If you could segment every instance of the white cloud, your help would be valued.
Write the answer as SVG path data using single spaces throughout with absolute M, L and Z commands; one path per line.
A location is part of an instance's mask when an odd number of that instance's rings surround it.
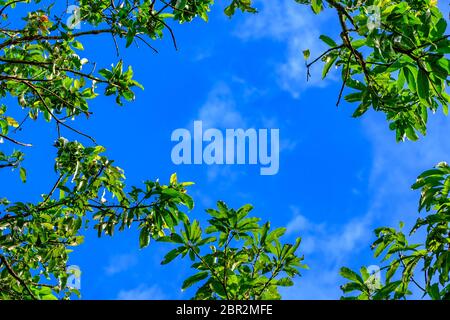
M 199 191 L 198 189 L 193 189 L 191 192 L 191 194 L 196 201 L 196 205 L 198 203 L 200 203 L 202 207 L 204 207 L 209 208 L 214 206 L 215 204 L 215 202 L 213 198 L 206 193 L 204 192 Z
M 287 139 L 281 139 L 280 144 L 280 152 L 286 152 L 284 151 L 290 152 L 295 150 L 298 144 L 298 142 L 297 141 L 286 138 Z
M 298 98 L 301 92 L 309 86 L 326 87 L 330 78 L 326 80 L 322 80 L 321 73 L 322 64 L 318 63 L 313 65 L 310 69 L 311 76 L 308 82 L 306 77 L 307 71 L 302 51 L 309 48 L 314 56 L 325 50 L 325 47 L 317 43 L 319 35 L 312 31 L 303 37 L 295 37 L 290 40 L 288 47 L 288 52 L 286 61 L 278 66 L 277 71 L 279 84 L 282 89 L 290 93 L 294 98 Z
M 296 4 L 293 0 L 284 0 L 280 1 L 256 1 L 257 6 L 261 7 L 258 14 L 247 17 L 243 24 L 237 30 L 236 35 L 244 40 L 248 40 L 271 39 L 284 44 L 285 48 L 284 60 L 277 63 L 275 72 L 280 87 L 291 94 L 294 98 L 298 98 L 301 92 L 308 86 L 314 86 L 323 87 L 327 85 L 327 81 L 321 79 L 321 73 L 322 65 L 319 63 L 312 66 L 310 79 L 308 83 L 306 77 L 307 72 L 302 52 L 308 48 L 311 53 L 311 57 L 316 57 L 326 50 L 326 46 L 319 39 L 320 33 L 320 28 L 328 18 L 328 13 L 325 12 L 320 15 L 314 15 L 308 6 Z M 331 71 L 328 81 L 334 79 L 334 75 Z
M 287 36 L 298 31 L 308 31 L 304 29 L 314 29 L 317 25 L 317 21 L 323 19 L 318 16 L 314 16 L 310 9 L 306 6 L 297 4 L 290 0 L 268 1 L 257 0 L 255 3 L 258 8 L 258 14 L 248 16 L 242 25 L 236 32 L 236 36 L 245 39 L 263 39 L 269 37 L 279 41 L 285 41 Z
M 108 275 L 113 275 L 127 270 L 131 267 L 136 265 L 138 261 L 137 257 L 135 254 L 131 253 L 130 254 L 126 254 L 116 255 L 112 257 L 111 258 L 108 265 L 105 269 L 105 273 Z
M 207 178 L 209 182 L 212 182 L 217 180 L 220 179 L 223 181 L 225 180 L 227 185 L 229 185 L 241 176 L 245 174 L 245 170 L 241 170 L 238 166 L 222 165 L 212 165 L 208 166 L 207 174 Z
M 245 126 L 245 122 L 241 114 L 236 109 L 236 104 L 230 87 L 224 83 L 219 83 L 211 90 L 205 103 L 200 109 L 197 116 L 197 120 L 203 121 L 203 128 L 242 128 Z
M 212 57 L 214 52 L 213 47 L 204 47 L 200 48 L 196 47 L 194 50 L 194 52 L 191 59 L 195 62 L 201 62 Z
M 121 290 L 118 294 L 117 299 L 120 300 L 163 300 L 167 298 L 166 296 L 158 286 L 154 285 L 150 287 L 144 285 L 140 285 L 139 287 L 129 290 Z
M 283 299 L 292 300 L 325 300 L 336 299 L 340 297 L 340 291 L 338 283 L 340 279 L 339 280 L 338 268 L 322 268 L 319 263 L 313 266 L 310 264 L 310 268 L 315 267 L 323 270 L 313 273 L 312 270 L 306 270 L 302 272 L 302 277 L 298 279 L 293 287 L 279 289 Z
M 284 299 L 334 299 L 339 298 L 340 294 L 339 284 L 341 280 L 339 276 L 339 268 L 344 265 L 348 260 L 357 255 L 358 251 L 364 250 L 360 244 L 366 244 L 371 232 L 369 215 L 353 219 L 341 225 L 333 225 L 326 222 L 316 223 L 301 215 L 297 207 L 290 207 L 294 215 L 292 219 L 287 226 L 287 235 L 302 237 L 302 241 L 299 251 L 307 257 L 305 262 L 309 265 L 310 270 L 303 271 L 302 277 L 295 281 L 295 286 L 290 288 L 285 288 L 281 290 Z
M 305 263 L 309 265 L 310 269 L 302 272 L 302 277 L 295 281 L 295 286 L 290 288 L 285 288 L 281 290 L 284 299 L 336 299 L 340 297 L 340 292 L 339 285 L 341 280 L 339 274 L 339 270 L 341 266 L 345 265 L 347 261 L 357 256 L 358 252 L 366 249 L 363 244 L 367 244 L 371 233 L 371 228 L 370 224 L 371 218 L 369 214 L 361 217 L 355 218 L 343 224 L 336 225 L 325 222 L 317 223 L 300 214 L 300 212 L 297 207 L 290 207 L 294 215 L 292 219 L 287 225 L 287 235 L 294 236 L 302 236 L 302 241 L 299 251 L 305 255 Z
M 342 261 L 346 253 L 354 252 L 360 242 L 368 239 L 371 233 L 370 226 L 370 215 L 356 218 L 339 225 L 331 225 L 326 222 L 315 223 L 299 213 L 298 208 L 293 206 L 291 209 L 294 214 L 293 218 L 287 225 L 287 230 L 286 234 L 292 236 L 297 235 L 302 237 L 302 241 L 301 252 L 307 254 L 314 253 L 325 257 L 329 263 L 334 263 Z
M 245 122 L 241 114 L 236 109 L 236 103 L 232 92 L 229 86 L 224 83 L 217 83 L 209 93 L 206 101 L 200 109 L 196 119 L 202 121 L 203 131 L 212 128 L 224 129 L 233 128 L 245 128 Z M 227 181 L 230 181 L 237 176 L 237 172 L 233 171 L 229 166 L 220 165 L 212 165 L 207 167 L 207 178 L 210 182 L 222 177 L 228 177 Z M 223 158 L 223 154 L 217 153 L 218 158 Z
M 286 234 L 292 234 L 297 232 L 301 232 L 308 229 L 309 225 L 309 221 L 303 216 L 301 215 L 297 215 L 288 223 L 286 228 L 287 230 Z
M 419 174 L 425 170 L 429 169 L 441 161 L 450 161 L 450 144 L 447 139 L 450 131 L 450 123 L 447 118 L 440 115 L 430 116 L 427 135 L 416 142 L 410 142 L 396 143 L 394 133 L 388 129 L 386 121 L 379 115 L 372 114 L 363 120 L 366 133 L 373 147 L 373 163 L 370 178 L 370 187 L 373 192 L 372 202 L 373 212 L 377 220 L 389 224 L 395 224 L 401 220 L 412 223 L 418 216 L 417 210 L 419 194 L 410 188 Z

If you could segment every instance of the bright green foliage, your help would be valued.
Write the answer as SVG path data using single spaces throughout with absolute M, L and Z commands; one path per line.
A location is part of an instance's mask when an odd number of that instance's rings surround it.
M 11 154 L 6 154 L 0 151 L 0 169 L 9 168 L 15 169 L 19 168 L 20 177 L 24 183 L 26 180 L 26 168 L 21 167 L 21 163 L 24 159 L 24 154 L 19 151 L 15 151 Z M 8 133 L 10 127 L 17 127 L 20 125 L 12 118 L 4 115 L 6 108 L 3 104 L 0 107 L 0 143 L 4 143 L 5 140 L 14 142 L 15 140 L 6 136 Z
M 242 300 L 255 299 L 271 300 L 281 298 L 277 287 L 291 286 L 295 283 L 291 279 L 300 274 L 298 269 L 307 267 L 302 263 L 303 257 L 296 255 L 301 239 L 297 239 L 295 244 L 281 244 L 280 238 L 286 231 L 282 227 L 271 231 L 269 222 L 262 225 L 258 223 L 260 219 L 247 216 L 253 207 L 246 205 L 237 210 L 229 209 L 224 202 L 217 202 L 218 210 L 210 209 L 206 211 L 211 217 L 204 236 L 198 221 L 185 223 L 180 233 L 174 233 L 170 236 L 160 238 L 159 241 L 174 243 L 179 246 L 170 251 L 165 257 L 161 264 L 167 264 L 179 256 L 188 256 L 194 262 L 192 266 L 196 273 L 183 281 L 182 290 L 202 282 L 197 291 L 194 298 L 199 300 L 212 299 Z
M 425 238 L 420 244 L 412 244 L 402 230 L 397 230 L 393 228 L 381 228 L 374 230 L 377 238 L 373 245 L 375 257 L 380 257 L 388 263 L 384 268 L 385 284 L 372 282 L 376 277 L 371 277 L 362 269 L 361 276 L 346 268 L 342 268 L 341 275 L 351 281 L 343 286 L 342 290 L 346 293 L 357 291 L 358 295 L 351 298 L 362 299 L 397 299 L 404 298 L 411 293 L 410 285 L 416 286 L 415 290 L 421 291 L 423 295 L 435 300 L 450 299 L 450 281 L 449 277 L 450 259 L 450 166 L 445 163 L 440 163 L 434 169 L 427 171 L 420 175 L 412 189 L 421 189 L 421 196 L 419 206 L 419 211 L 425 210 L 428 214 L 425 218 L 418 218 L 416 223 L 410 232 L 409 237 L 416 233 Z
M 315 13 L 320 13 L 326 6 L 336 11 L 341 27 L 340 39 L 334 39 L 323 34 L 320 38 L 330 48 L 316 59 L 307 63 L 308 70 L 314 63 L 320 61 L 324 62 L 323 77 L 325 77 L 333 66 L 340 68 L 343 82 L 337 105 L 341 100 L 345 86 L 352 91 L 344 97 L 346 101 L 358 103 L 358 107 L 354 113 L 354 117 L 360 117 L 371 108 L 385 113 L 391 129 L 396 131 L 397 140 L 409 139 L 418 140 L 418 134 L 426 135 L 427 119 L 430 111 L 434 113 L 441 108 L 443 113 L 447 115 L 450 98 L 448 91 L 450 64 L 448 57 L 450 50 L 450 35 L 446 34 L 447 22 L 438 8 L 436 0 L 340 0 L 295 0 L 299 3 L 310 5 Z
M 253 7 L 252 6 L 252 1 L 250 0 L 232 0 L 232 2 L 225 10 L 225 14 L 230 17 L 232 17 L 235 13 L 237 9 L 239 9 L 243 12 L 257 13 L 256 12 L 258 11 Z
M 77 142 L 70 142 L 62 138 L 56 142 L 57 154 L 55 168 L 58 178 L 50 192 L 41 196 L 43 200 L 37 203 L 10 203 L 5 199 L 0 202 L 2 216 L 0 216 L 0 298 L 5 299 L 54 298 L 54 294 L 67 296 L 78 291 L 66 288 L 67 275 L 66 271 L 69 249 L 82 243 L 84 237 L 79 234 L 81 230 L 93 223 L 100 237 L 103 233 L 112 236 L 117 228 L 120 231 L 135 225 L 141 230 L 140 244 L 142 248 L 148 245 L 151 237 L 158 237 L 164 234 L 164 230 L 173 231 L 173 226 L 187 218 L 178 208 L 181 204 L 191 209 L 193 204 L 185 189 L 188 184 L 178 183 L 174 174 L 168 187 L 149 181 L 145 182 L 143 188 L 134 187 L 126 194 L 123 171 L 102 155 L 104 148 L 100 146 L 86 148 Z

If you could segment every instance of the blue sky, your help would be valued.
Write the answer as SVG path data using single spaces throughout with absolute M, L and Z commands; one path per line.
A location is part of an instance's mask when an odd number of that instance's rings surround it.
M 314 57 L 324 48 L 317 39 L 323 33 L 335 36 L 339 28 L 335 16 L 328 12 L 315 17 L 309 9 L 290 0 L 258 1 L 259 15 L 238 15 L 230 20 L 223 13 L 223 4 L 216 4 L 207 23 L 200 21 L 174 28 L 180 50 L 175 52 L 169 38 L 154 43 L 160 53 L 156 54 L 144 47 L 121 50 L 124 62 L 133 66 L 136 79 L 144 85 L 145 91 L 137 91 L 136 101 L 119 108 L 111 98 L 100 97 L 90 103 L 94 115 L 90 120 L 77 123 L 77 127 L 96 137 L 98 143 L 107 147 L 107 155 L 126 171 L 127 185 L 138 185 L 145 179 L 167 181 L 171 173 L 177 172 L 180 180 L 197 182 L 190 190 L 197 204 L 190 217 L 205 220 L 204 209 L 214 206 L 216 200 L 223 200 L 235 208 L 250 202 L 255 208 L 253 214 L 270 221 L 275 226 L 287 226 L 287 241 L 300 236 L 304 239 L 300 249 L 310 267 L 297 281 L 294 287 L 283 290 L 284 299 L 332 299 L 340 297 L 338 268 L 344 265 L 356 268 L 375 263 L 369 248 L 375 226 L 396 225 L 401 220 L 410 225 L 417 217 L 418 193 L 410 191 L 410 186 L 420 172 L 450 157 L 450 145 L 447 138 L 450 127 L 448 120 L 440 115 L 431 116 L 428 136 L 415 143 L 397 143 L 382 114 L 369 113 L 362 119 L 350 118 L 355 106 L 343 101 L 338 109 L 335 105 L 340 87 L 338 73 L 332 72 L 329 79 L 321 81 L 320 68 L 312 72 L 313 78 L 307 83 L 302 50 L 309 48 Z M 189 299 L 193 291 L 180 291 L 182 280 L 190 274 L 189 261 L 178 261 L 168 266 L 161 266 L 160 261 L 170 247 L 155 243 L 143 250 L 138 249 L 138 233 L 133 229 L 108 238 L 98 239 L 94 231 L 86 231 L 85 243 L 71 255 L 70 264 L 79 265 L 82 271 L 81 287 L 83 299 Z M 208 166 L 204 165 L 174 166 L 171 160 L 171 132 L 178 128 L 190 128 L 194 120 L 201 120 L 214 128 L 279 128 L 281 138 L 280 169 L 276 176 L 260 176 L 258 166 Z M 17 178 L 0 171 L 0 194 L 14 200 L 35 200 L 54 183 L 53 162 L 55 151 L 51 145 L 55 137 L 54 126 L 30 122 L 20 136 L 22 140 L 33 142 L 34 148 L 29 151 L 25 165 L 29 171 L 28 184 L 21 184 Z M 103 67 L 117 61 L 113 42 L 109 36 L 85 39 L 83 56 Z

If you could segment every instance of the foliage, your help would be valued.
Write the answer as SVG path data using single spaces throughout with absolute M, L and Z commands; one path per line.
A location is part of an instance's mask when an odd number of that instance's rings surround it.
M 346 86 L 351 92 L 344 97 L 346 101 L 360 104 L 352 116 L 360 117 L 371 108 L 385 113 L 391 130 L 395 130 L 397 140 L 409 139 L 415 141 L 419 134 L 426 135 L 428 113 L 435 113 L 440 107 L 447 116 L 450 99 L 447 89 L 449 84 L 450 64 L 448 57 L 450 50 L 450 35 L 446 34 L 447 22 L 439 9 L 435 0 L 396 0 L 392 1 L 382 0 L 295 0 L 299 3 L 310 5 L 314 13 L 319 13 L 327 6 L 336 11 L 341 27 L 340 39 L 334 39 L 330 36 L 323 35 L 319 38 L 330 48 L 317 58 L 307 64 L 308 70 L 315 62 L 322 61 L 324 65 L 322 76 L 325 78 L 332 67 L 336 66 L 341 70 L 342 86 L 337 105 L 339 105 Z M 304 54 L 307 60 L 310 54 L 307 49 Z
M 413 185 L 413 189 L 421 189 L 421 196 L 419 206 L 419 211 L 425 210 L 428 214 L 423 218 L 418 218 L 416 223 L 410 232 L 409 237 L 421 230 L 423 239 L 420 243 L 410 243 L 408 236 L 403 233 L 401 224 L 400 230 L 385 227 L 376 229 L 375 233 L 377 238 L 373 245 L 375 257 L 382 257 L 382 261 L 389 263 L 383 268 L 384 272 L 385 283 L 374 283 L 373 280 L 380 277 L 370 276 L 365 268 L 361 268 L 361 276 L 347 268 L 341 268 L 341 275 L 351 281 L 342 287 L 344 294 L 357 291 L 358 295 L 349 298 L 362 300 L 371 299 L 403 299 L 412 292 L 411 285 L 415 286 L 424 296 L 435 300 L 450 299 L 450 281 L 449 277 L 450 259 L 450 166 L 445 163 L 440 163 L 433 169 L 425 172 L 418 177 L 417 182 Z
M 171 24 L 191 22 L 198 17 L 206 21 L 213 0 L 79 0 L 79 9 L 67 15 L 66 2 L 58 1 L 54 6 L 40 0 L 0 0 L 0 97 L 9 103 L 0 105 L 0 142 L 17 147 L 11 152 L 0 150 L 0 169 L 18 171 L 21 181 L 26 182 L 27 172 L 24 166 L 25 150 L 33 144 L 21 141 L 15 135 L 25 129 L 30 121 L 43 121 L 55 125 L 56 180 L 38 202 L 12 202 L 7 199 L 0 199 L 0 299 L 44 299 L 67 298 L 78 290 L 66 288 L 67 276 L 66 267 L 71 248 L 82 243 L 81 231 L 93 224 L 99 235 L 108 235 L 135 226 L 140 229 L 140 247 L 146 247 L 152 238 L 176 242 L 181 245 L 179 255 L 188 255 L 197 262 L 192 266 L 200 273 L 186 283 L 186 287 L 199 280 L 206 280 L 195 296 L 200 299 L 213 298 L 265 299 L 279 298 L 277 287 L 291 284 L 302 259 L 295 255 L 299 242 L 292 246 L 279 244 L 280 231 L 269 232 L 269 224 L 259 226 L 254 218 L 247 218 L 248 206 L 235 212 L 219 202 L 219 211 L 209 210 L 211 226 L 207 230 L 216 233 L 214 250 L 199 252 L 209 241 L 202 243 L 199 222 L 190 222 L 181 210 L 181 205 L 192 210 L 193 202 L 186 192 L 187 183 L 179 183 L 173 174 L 168 185 L 147 181 L 140 187 L 126 187 L 124 172 L 105 156 L 105 148 L 98 145 L 93 137 L 68 123 L 68 119 L 90 118 L 95 114 L 88 102 L 101 94 L 113 97 L 119 106 L 135 99 L 134 89 L 143 88 L 133 77 L 133 69 L 120 59 L 120 43 L 128 47 L 136 43 L 144 44 L 156 52 L 152 41 L 169 36 L 176 49 L 177 44 Z M 300 4 L 309 5 L 316 14 L 328 7 L 336 10 L 342 30 L 339 42 L 324 34 L 321 38 L 331 48 L 307 64 L 308 69 L 321 59 L 325 64 L 323 77 L 334 65 L 341 69 L 343 84 L 338 103 L 346 86 L 353 91 L 345 97 L 348 102 L 358 102 L 359 106 L 354 115 L 361 116 L 370 108 L 385 112 L 391 128 L 396 131 L 398 140 L 406 138 L 416 141 L 418 133 L 425 134 L 428 113 L 441 108 L 447 114 L 449 97 L 446 93 L 450 64 L 446 56 L 449 52 L 449 38 L 445 33 L 447 25 L 434 0 L 387 1 L 383 0 L 295 0 Z M 438 237 L 423 246 L 427 249 L 436 248 L 420 255 L 428 274 L 443 276 L 438 285 L 431 276 L 426 288 L 427 294 L 435 298 L 448 296 L 448 289 L 442 288 L 448 268 L 448 255 L 438 249 Z M 112 66 L 101 66 L 83 57 L 83 41 L 87 36 L 108 37 L 116 44 L 118 59 Z M 412 270 L 417 264 L 407 264 L 419 258 L 409 258 L 417 249 L 401 243 L 401 233 L 383 228 L 378 235 L 393 245 L 402 245 L 403 261 Z M 251 0 L 230 0 L 224 12 L 230 17 L 238 11 L 256 13 Z M 369 9 L 373 4 L 381 9 L 381 25 L 369 30 Z M 430 237 L 437 237 L 444 222 L 427 221 L 418 228 L 427 225 Z M 425 186 L 424 207 L 429 211 L 437 194 Z M 186 229 L 177 236 L 174 230 L 181 222 Z M 211 266 L 215 258 L 220 263 L 212 270 L 204 261 Z M 251 229 L 238 224 L 243 221 L 250 221 Z M 425 180 L 438 181 L 435 173 Z M 445 216 L 443 209 L 435 207 L 436 212 Z M 304 51 L 305 58 L 310 59 L 310 51 Z M 405 288 L 397 297 L 401 297 L 407 293 Z M 82 30 L 74 29 L 78 22 Z M 408 284 L 404 279 L 402 288 Z M 370 276 L 363 274 L 363 280 Z
M 249 205 L 244 206 L 237 210 L 229 209 L 224 202 L 219 201 L 217 205 L 218 209 L 210 209 L 206 211 L 211 217 L 205 232 L 209 237 L 204 236 L 199 222 L 195 220 L 191 223 L 185 222 L 181 232 L 157 239 L 160 241 L 173 243 L 179 246 L 167 253 L 161 264 L 169 263 L 179 256 L 188 256 L 194 262 L 192 267 L 197 273 L 189 277 L 183 282 L 182 289 L 186 289 L 203 280 L 203 284 L 197 290 L 194 299 L 201 300 L 210 299 L 245 300 L 266 300 L 281 299 L 277 288 L 294 285 L 292 278 L 300 274 L 298 268 L 307 268 L 302 262 L 304 258 L 295 255 L 302 239 L 297 239 L 295 244 L 282 244 L 279 239 L 285 232 L 285 228 L 279 228 L 271 231 L 269 221 L 262 225 L 258 223 L 260 219 L 247 216 L 253 208 Z
M 86 148 L 77 142 L 70 142 L 61 137 L 56 143 L 57 151 L 55 170 L 59 177 L 49 193 L 42 195 L 43 200 L 37 203 L 27 203 L 21 202 L 11 203 L 5 199 L 0 201 L 3 213 L 0 217 L 0 289 L 0 299 L 54 299 L 55 295 L 69 297 L 71 293 L 80 294 L 75 288 L 67 288 L 66 284 L 68 275 L 66 271 L 69 249 L 82 243 L 83 237 L 79 232 L 92 221 L 99 236 L 106 235 L 113 236 L 116 229 L 121 231 L 135 224 L 140 230 L 140 247 L 148 246 L 151 237 L 158 237 L 164 234 L 164 230 L 173 231 L 173 226 L 187 217 L 177 208 L 181 205 L 192 208 L 192 200 L 186 193 L 186 183 L 178 183 L 174 174 L 169 185 L 165 186 L 157 182 L 146 181 L 142 188 L 132 187 L 131 192 L 125 193 L 125 188 L 123 171 L 118 167 L 114 166 L 112 161 L 102 155 L 104 148 L 100 146 Z

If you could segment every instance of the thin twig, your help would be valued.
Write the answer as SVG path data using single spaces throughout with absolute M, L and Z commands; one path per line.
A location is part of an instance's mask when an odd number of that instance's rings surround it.
M 347 62 L 346 67 L 346 72 L 345 77 L 340 90 L 338 98 L 336 105 L 338 107 L 342 98 L 343 92 L 349 77 L 350 71 L 350 65 L 351 55 L 350 55 Z
M 32 147 L 32 144 L 24 143 L 16 140 L 5 135 L 1 134 L 0 133 L 0 138 L 2 138 L 11 142 L 18 145 L 26 147 Z

